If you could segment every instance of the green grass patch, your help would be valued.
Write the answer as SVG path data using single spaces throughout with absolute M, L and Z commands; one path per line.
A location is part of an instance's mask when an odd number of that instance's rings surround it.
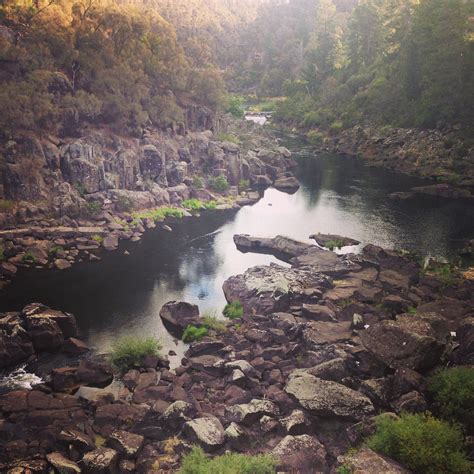
M 200 326 L 188 325 L 183 333 L 182 337 L 182 341 L 186 343 L 190 343 L 201 339 L 207 335 L 208 333 L 208 329 L 204 326 Z
M 233 453 L 228 453 L 213 458 L 207 457 L 201 447 L 194 447 L 191 452 L 183 457 L 181 467 L 179 471 L 180 474 L 271 474 L 275 473 L 277 464 L 276 460 L 269 455 L 265 454 L 253 455 L 255 456 Z
M 13 209 L 15 205 L 15 204 L 13 201 L 9 200 L 0 199 L 0 212 L 5 213 L 11 212 Z
M 470 473 L 472 466 L 462 449 L 463 439 L 461 430 L 456 426 L 451 425 L 447 422 L 435 418 L 429 414 L 410 414 L 404 413 L 396 420 L 386 417 L 380 417 L 377 422 L 377 431 L 367 442 L 368 447 L 378 452 L 386 455 L 396 460 L 412 471 L 421 474 Z
M 230 319 L 234 319 L 242 317 L 244 313 L 244 310 L 242 304 L 239 300 L 235 300 L 225 306 L 223 310 L 223 315 L 226 317 Z
M 193 211 L 200 210 L 204 208 L 203 202 L 198 199 L 187 199 L 189 200 L 185 200 L 182 202 L 182 206 L 186 209 Z
M 465 425 L 470 429 L 474 429 L 474 368 L 468 367 L 455 367 L 448 369 L 440 370 L 430 377 L 428 383 L 428 389 L 436 403 L 438 404 L 440 416 L 451 421 L 456 421 Z
M 152 337 L 143 338 L 131 336 L 126 336 L 113 343 L 110 359 L 113 365 L 120 370 L 123 371 L 136 367 L 140 367 L 143 361 L 146 356 L 159 356 L 161 347 L 161 345 L 159 341 Z
M 222 320 L 218 318 L 215 314 L 205 313 L 202 317 L 202 323 L 206 328 L 210 330 L 214 330 L 218 332 L 225 332 L 227 328 L 225 321 Z
M 221 193 L 226 191 L 228 190 L 230 186 L 227 179 L 225 175 L 219 175 L 221 176 L 209 178 L 208 183 L 209 188 L 214 191 Z
M 150 219 L 155 222 L 159 221 L 163 221 L 166 217 L 170 217 L 181 218 L 185 215 L 182 209 L 171 207 L 162 207 L 160 208 L 139 212 L 135 212 L 131 214 L 134 220 L 132 224 L 138 225 L 138 220 L 146 219 Z
M 93 241 L 99 244 L 102 244 L 104 239 L 103 238 L 101 235 L 97 234 L 96 234 L 91 237 L 91 238 Z

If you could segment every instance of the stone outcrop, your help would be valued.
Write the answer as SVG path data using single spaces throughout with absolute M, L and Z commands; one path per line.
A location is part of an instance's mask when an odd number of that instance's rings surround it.
M 181 337 L 187 326 L 198 323 L 200 318 L 198 306 L 185 302 L 171 301 L 162 306 L 159 314 L 165 326 L 172 333 L 179 337 Z

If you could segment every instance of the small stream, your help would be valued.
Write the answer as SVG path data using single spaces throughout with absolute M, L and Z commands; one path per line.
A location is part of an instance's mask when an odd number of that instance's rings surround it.
M 159 317 L 160 307 L 169 300 L 185 300 L 198 304 L 201 310 L 220 313 L 225 303 L 221 285 L 225 279 L 254 265 L 276 261 L 272 256 L 239 253 L 231 239 L 237 232 L 269 237 L 281 234 L 309 242 L 308 236 L 316 232 L 335 233 L 385 247 L 411 249 L 425 256 L 455 258 L 465 239 L 474 237 L 474 206 L 460 200 L 447 200 L 427 196 L 404 202 L 393 201 L 387 197 L 391 192 L 408 190 L 412 186 L 423 184 L 421 180 L 366 166 L 359 160 L 328 154 L 314 156 L 307 149 L 301 149 L 298 173 L 302 186 L 297 193 L 290 195 L 271 189 L 266 190 L 258 203 L 235 211 L 205 211 L 200 218 L 188 218 L 171 223 L 172 233 L 159 228 L 147 231 L 140 243 L 122 242 L 118 251 L 109 253 L 103 251 L 100 262 L 79 263 L 69 270 L 22 270 L 1 296 L 0 311 L 20 309 L 28 303 L 36 301 L 75 314 L 83 337 L 92 347 L 105 352 L 117 337 L 130 334 L 149 335 L 162 339 L 165 354 L 172 349 L 177 355 L 171 358 L 174 365 L 178 364 L 187 346 L 175 340 L 164 328 Z

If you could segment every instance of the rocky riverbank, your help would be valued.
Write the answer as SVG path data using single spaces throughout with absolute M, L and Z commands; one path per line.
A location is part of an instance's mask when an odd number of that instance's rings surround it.
M 360 254 L 339 255 L 320 247 L 279 236 L 269 240 L 240 234 L 234 240 L 241 250 L 273 253 L 292 266 L 270 265 L 250 268 L 244 274 L 231 277 L 222 286 L 228 301 L 240 300 L 245 311 L 242 317 L 228 322 L 224 330 L 211 330 L 206 337 L 190 345 L 180 367 L 170 371 L 166 358 L 149 357 L 138 367 L 115 377 L 119 387 L 105 389 L 98 397 L 86 397 L 77 389 L 82 386 L 103 386 L 111 381 L 113 372 L 106 359 L 95 357 L 77 340 L 73 316 L 30 304 L 20 313 L 3 314 L 0 319 L 2 365 L 27 360 L 40 363 L 47 350 L 70 357 L 66 365 L 42 364 L 43 383 L 30 390 L 16 390 L 0 396 L 2 419 L 0 426 L 0 470 L 8 472 L 47 472 L 52 468 L 59 472 L 169 472 L 178 469 L 182 455 L 197 443 L 214 456 L 228 450 L 250 453 L 269 452 L 278 460 L 279 470 L 334 473 L 340 465 L 363 473 L 408 472 L 402 466 L 366 448 L 358 449 L 360 441 L 375 430 L 376 417 L 437 409 L 426 387 L 426 378 L 437 366 L 474 364 L 474 283 L 454 273 L 450 279 L 434 265 L 425 272 L 414 258 L 368 244 Z M 183 302 L 166 304 L 159 314 L 173 331 L 180 334 L 187 324 L 201 324 L 198 308 Z M 318 241 L 334 241 L 336 236 L 313 236 Z M 350 456 L 345 455 L 350 447 L 356 448 Z
M 105 130 L 95 130 L 79 138 L 57 139 L 53 137 L 21 136 L 8 142 L 0 151 L 4 158 L 0 191 L 0 289 L 16 274 L 19 267 L 35 266 L 65 270 L 78 261 L 100 259 L 100 249 L 115 250 L 120 240 L 139 240 L 144 231 L 159 224 L 169 232 L 171 227 L 163 221 L 194 215 L 205 209 L 230 210 L 259 200 L 258 189 L 274 185 L 284 191 L 293 192 L 300 186 L 290 172 L 294 165 L 289 151 L 262 133 L 255 133 L 253 124 L 239 124 L 236 135 L 214 133 L 210 130 L 181 133 L 170 131 L 145 130 L 142 140 L 116 136 Z M 233 142 L 239 133 L 245 134 L 245 140 L 238 144 Z
M 458 137 L 455 130 L 450 129 L 424 130 L 389 127 L 362 126 L 358 125 L 348 129 L 333 131 L 326 136 L 322 148 L 335 152 L 361 157 L 370 165 L 383 167 L 401 173 L 434 179 L 439 184 L 416 190 L 415 193 L 427 194 L 457 198 L 474 198 L 474 148 Z

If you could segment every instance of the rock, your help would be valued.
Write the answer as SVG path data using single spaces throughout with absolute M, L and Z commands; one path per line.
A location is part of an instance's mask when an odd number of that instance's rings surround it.
M 68 260 L 62 259 L 58 259 L 54 260 L 54 266 L 59 270 L 64 270 L 71 267 L 72 266 L 70 262 Z
M 317 439 L 306 434 L 294 436 L 290 435 L 285 436 L 271 452 L 272 455 L 279 460 L 279 470 L 295 470 L 295 472 L 324 472 L 327 470 L 326 451 L 325 447 Z
M 328 248 L 331 250 L 333 249 L 329 247 L 338 248 L 342 248 L 348 246 L 360 245 L 359 241 L 354 239 L 333 234 L 323 234 L 319 233 L 315 234 L 309 236 L 309 238 L 315 240 L 319 246 Z
M 93 440 L 89 436 L 82 432 L 78 430 L 72 429 L 68 429 L 60 432 L 58 436 L 58 440 L 62 442 L 68 446 L 72 446 L 80 453 L 84 453 L 95 449 L 95 445 Z
M 338 357 L 322 363 L 307 369 L 301 369 L 301 372 L 309 374 L 322 379 L 336 382 L 341 380 L 350 375 L 349 374 L 345 359 Z
M 224 429 L 218 418 L 205 417 L 207 418 L 199 418 L 186 422 L 183 427 L 184 431 L 191 441 L 199 443 L 203 448 L 209 451 L 212 451 L 217 449 L 224 444 L 225 440 Z
M 304 412 L 301 410 L 293 410 L 289 416 L 281 419 L 280 420 L 281 425 L 282 425 L 287 433 L 291 435 L 299 435 L 307 433 L 310 427 L 310 423 Z
M 109 448 L 101 447 L 84 455 L 81 461 L 81 465 L 83 466 L 83 472 L 86 474 L 115 474 L 117 471 L 118 453 L 114 450 Z
M 362 447 L 354 454 L 345 456 L 342 460 L 342 464 L 350 469 L 353 474 L 407 474 L 410 472 L 394 461 L 373 451 L 367 447 Z
M 273 255 L 282 260 L 288 262 L 294 257 L 298 256 L 304 253 L 313 246 L 284 236 L 279 235 L 273 238 L 264 238 L 254 237 L 247 234 L 236 234 L 233 238 L 235 244 L 238 249 L 243 252 L 249 252 L 269 254 Z
M 277 190 L 291 194 L 293 194 L 298 190 L 300 186 L 298 181 L 296 178 L 292 177 L 281 177 L 283 178 L 279 178 L 274 182 L 274 186 Z
M 60 348 L 64 341 L 64 336 L 57 322 L 50 318 L 44 318 L 35 318 L 29 319 L 27 324 L 28 332 L 31 337 L 35 351 L 54 351 Z
M 199 314 L 199 309 L 197 305 L 184 302 L 171 301 L 162 306 L 159 314 L 166 328 L 175 336 L 181 338 L 184 331 L 189 324 L 198 324 L 200 319 Z
M 86 344 L 82 341 L 78 339 L 74 338 L 68 338 L 64 343 L 62 348 L 63 352 L 64 352 L 71 355 L 80 355 L 86 353 L 90 350 Z
M 46 457 L 49 463 L 53 466 L 55 470 L 61 474 L 70 474 L 81 473 L 80 467 L 74 462 L 70 460 L 58 452 L 54 452 L 47 455 Z
M 435 365 L 439 360 L 445 348 L 445 344 L 438 340 L 436 333 L 428 322 L 418 318 L 414 315 L 401 316 L 395 321 L 387 320 L 374 324 L 366 330 L 359 333 L 363 344 L 376 358 L 391 368 L 407 368 L 419 371 L 427 370 Z
M 14 276 L 17 272 L 17 267 L 13 264 L 12 263 L 3 261 L 3 262 L 0 263 L 1 274 L 2 273 L 8 276 Z
M 105 236 L 103 240 L 102 244 L 105 249 L 109 251 L 116 250 L 119 244 L 119 242 L 118 235 L 112 234 L 108 234 L 110 235 Z
M 465 198 L 472 198 L 473 196 L 469 190 L 458 187 L 456 187 L 446 183 L 437 184 L 415 187 L 411 189 L 411 191 L 418 194 L 422 194 L 440 197 L 452 199 Z
M 424 397 L 420 393 L 416 391 L 406 393 L 399 398 L 391 403 L 392 407 L 397 414 L 399 414 L 403 412 L 420 413 L 424 412 L 428 410 L 428 406 Z
M 279 414 L 278 406 L 268 400 L 253 399 L 250 403 L 230 406 L 226 408 L 229 416 L 233 421 L 247 425 L 251 425 L 260 419 L 263 415 L 276 416 Z
M 0 369 L 20 362 L 26 359 L 34 353 L 34 348 L 30 336 L 20 324 L 7 325 L 9 324 L 1 324 L 6 318 L 0 319 Z
M 244 430 L 237 423 L 233 422 L 225 429 L 224 433 L 226 441 L 231 445 L 233 449 L 237 449 L 239 450 L 243 449 L 248 437 Z
M 142 446 L 144 441 L 144 437 L 143 436 L 125 431 L 118 430 L 113 432 L 109 438 L 107 442 L 109 446 L 127 458 L 130 458 L 135 456 Z
M 330 285 L 329 279 L 311 269 L 302 269 L 296 270 L 272 263 L 268 266 L 258 266 L 248 269 L 244 274 L 231 277 L 224 282 L 223 289 L 227 301 L 239 300 L 244 307 L 245 313 L 269 314 L 274 312 L 287 311 L 294 300 L 302 297 L 307 288 L 324 288 Z
M 369 398 L 358 392 L 335 382 L 323 380 L 304 372 L 297 371 L 291 373 L 287 384 L 285 387 L 285 392 L 295 397 L 302 407 L 320 416 L 334 416 L 356 420 L 360 420 L 373 413 L 374 407 Z
M 303 304 L 302 309 L 303 317 L 313 320 L 320 321 L 337 321 L 335 312 L 326 306 L 321 305 L 317 304 Z
M 463 319 L 457 331 L 457 337 L 459 342 L 459 346 L 453 355 L 453 356 L 458 363 L 470 364 L 474 364 L 474 316 Z

